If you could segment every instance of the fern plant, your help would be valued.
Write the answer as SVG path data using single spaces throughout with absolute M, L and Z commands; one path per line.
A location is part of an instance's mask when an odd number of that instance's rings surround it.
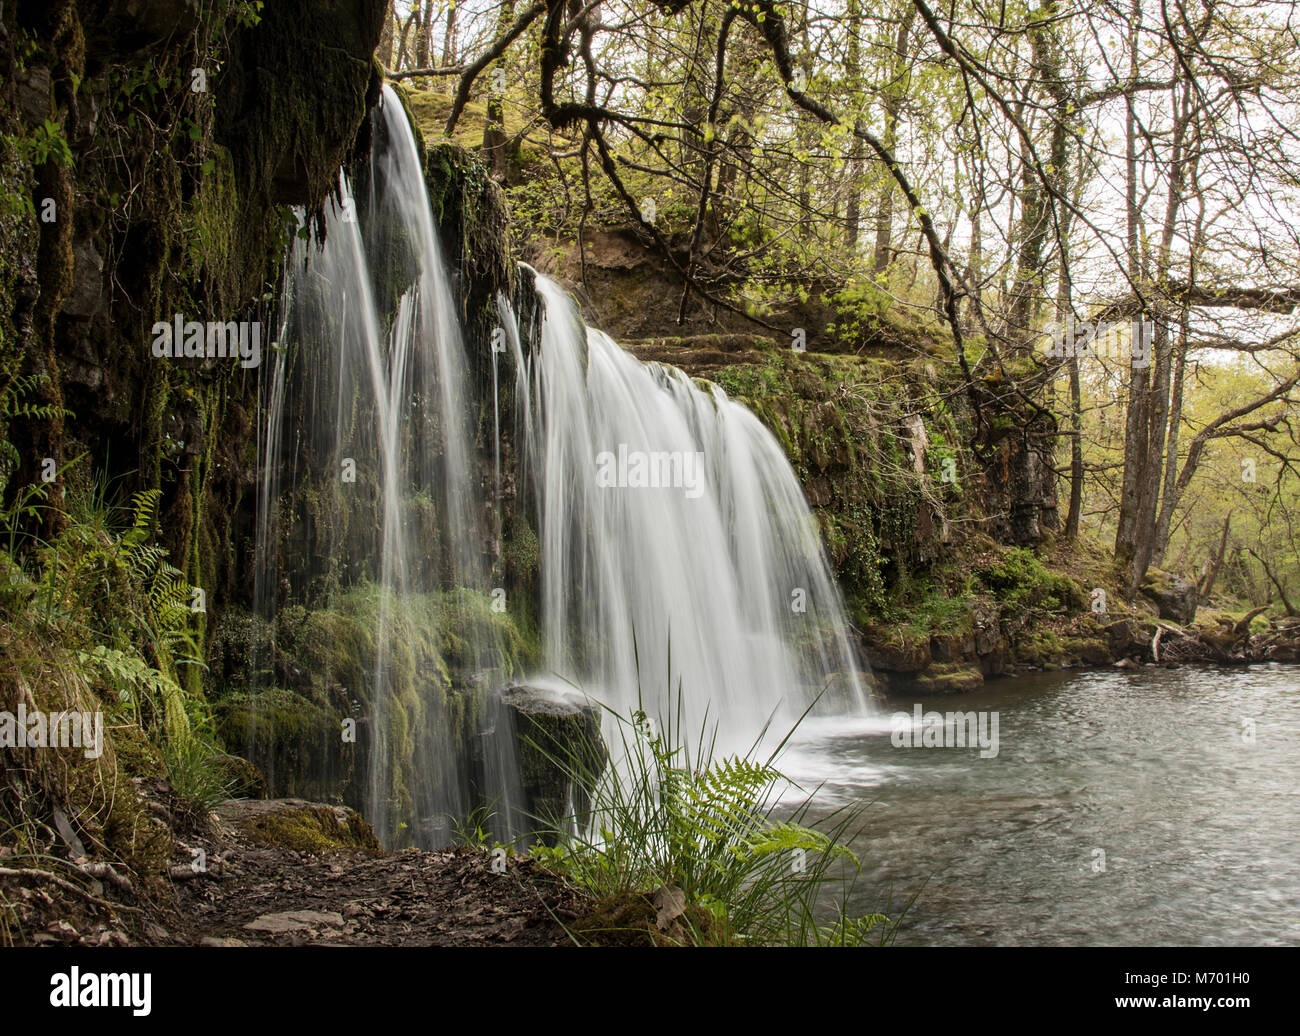
M 33 570 L 22 590 L 29 602 L 24 615 L 35 633 L 48 642 L 65 645 L 82 674 L 105 685 L 137 724 L 166 741 L 184 742 L 190 735 L 186 696 L 177 679 L 176 666 L 196 663 L 197 645 L 189 628 L 191 588 L 180 571 L 169 563 L 165 549 L 149 541 L 160 493 L 151 489 L 133 497 L 129 524 L 122 534 L 114 533 L 104 499 L 80 503 L 84 511 L 49 543 L 39 543 L 25 566 Z M 11 531 L 18 522 L 12 509 L 3 518 Z M 11 541 L 9 569 L 18 572 L 14 549 Z M 29 499 L 24 505 L 28 511 L 37 506 Z M 91 514 L 97 505 L 104 514 Z
M 845 944 L 880 921 L 838 914 L 821 925 L 827 891 L 861 868 L 845 841 L 854 813 L 845 809 L 832 814 L 824 831 L 805 824 L 809 801 L 778 818 L 779 792 L 788 782 L 773 764 L 776 752 L 761 762 L 751 753 L 714 758 L 714 741 L 701 732 L 693 752 L 679 742 L 683 701 L 677 688 L 677 723 L 653 723 L 642 707 L 627 718 L 611 711 L 621 743 L 593 795 L 589 814 L 572 818 L 567 830 L 550 832 L 561 843 L 558 848 L 534 847 L 534 856 L 598 898 L 651 893 L 664 887 L 680 891 L 685 901 L 712 913 L 715 931 L 743 944 Z
M 177 795 L 200 814 L 229 790 L 203 695 L 187 693 L 178 676 L 178 666 L 201 664 L 190 605 L 193 589 L 153 536 L 161 493 L 155 489 L 135 494 L 127 509 L 111 504 L 108 480 L 101 475 L 89 490 L 78 479 L 65 497 L 67 521 L 49 542 L 32 531 L 40 525 L 48 487 L 44 482 L 17 489 L 0 513 L 0 620 L 32 654 L 4 659 L 18 665 L 53 663 L 107 693 L 114 705 L 115 721 L 136 724 L 159 750 Z M 5 489 L 21 458 L 2 434 L 9 420 L 56 417 L 55 408 L 30 405 L 23 400 L 39 382 L 35 378 L 0 377 L 0 494 Z
M 181 571 L 168 561 L 166 549 L 149 542 L 160 491 L 153 489 L 138 493 L 134 499 L 134 521 L 118 544 L 119 554 L 136 584 L 145 590 L 142 617 L 155 642 L 174 655 L 179 647 L 187 652 L 187 660 L 192 660 L 196 646 L 189 624 L 192 617 L 190 605 L 193 590 Z
M 183 689 L 167 674 L 150 666 L 137 655 L 103 645 L 98 645 L 90 652 L 79 652 L 78 660 L 85 670 L 98 676 L 116 693 L 118 702 L 139 726 L 147 729 L 151 717 L 161 717 L 164 732 L 169 743 L 188 740 L 189 726 Z
M 8 429 L 14 421 L 48 421 L 72 416 L 70 411 L 50 404 L 35 404 L 26 401 L 44 381 L 47 376 L 10 373 L 0 383 L 0 499 L 7 498 L 10 481 L 20 465 L 21 457 L 16 446 L 9 440 Z M 48 486 L 44 481 L 19 488 L 6 508 L 0 512 L 0 522 L 7 533 L 10 554 L 15 554 L 23 524 L 39 520 L 42 504 L 48 492 Z

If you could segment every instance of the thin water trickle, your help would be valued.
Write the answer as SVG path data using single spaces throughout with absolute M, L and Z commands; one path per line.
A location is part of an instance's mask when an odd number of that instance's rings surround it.
M 401 836 L 427 844 L 442 844 L 468 808 L 466 747 L 456 741 L 436 669 L 411 654 L 413 639 L 435 600 L 435 624 L 461 635 L 466 658 L 494 657 L 491 632 L 464 620 L 462 590 L 489 592 L 474 466 L 475 446 L 467 411 L 468 365 L 413 137 L 396 95 L 387 87 L 377 109 L 366 206 L 360 207 L 349 180 L 341 175 L 339 197 L 326 206 L 323 235 L 297 241 L 289 258 L 284 297 L 285 335 L 294 352 L 280 355 L 267 403 L 262 499 L 259 504 L 257 602 L 260 614 L 273 619 L 276 551 L 282 541 L 278 505 L 284 482 L 312 484 L 323 518 L 315 524 L 327 608 L 338 608 L 342 596 L 367 582 L 374 587 L 372 656 L 364 662 L 368 686 L 344 688 L 367 703 L 362 719 L 367 741 L 366 813 L 386 845 Z M 304 451 L 282 441 L 286 404 L 309 444 Z M 285 446 L 295 447 L 285 473 Z M 295 382 L 286 402 L 286 376 Z M 494 767 L 507 774 L 508 759 Z

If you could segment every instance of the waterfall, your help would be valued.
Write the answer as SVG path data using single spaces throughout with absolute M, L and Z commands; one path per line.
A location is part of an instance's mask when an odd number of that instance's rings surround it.
M 374 587 L 368 618 L 373 649 L 347 693 L 361 700 L 367 762 L 365 811 L 385 845 L 402 838 L 433 846 L 447 842 L 455 822 L 469 813 L 469 748 L 452 728 L 449 699 L 463 716 L 462 689 L 443 686 L 437 663 L 415 649 L 415 638 L 455 630 L 461 654 L 472 659 L 497 657 L 501 650 L 492 633 L 461 614 L 475 605 L 463 593 L 491 591 L 470 407 L 468 364 L 412 131 L 395 93 L 387 86 L 373 117 L 373 148 L 360 199 L 347 176 L 340 174 L 338 195 L 327 203 L 321 227 L 304 229 L 289 256 L 283 298 L 283 343 L 267 395 L 254 605 L 268 618 L 274 614 L 277 555 L 285 535 L 279 508 L 286 475 L 291 488 L 316 506 L 309 526 L 299 514 L 294 534 L 316 536 L 314 579 L 287 572 L 278 573 L 301 596 L 324 595 L 324 605 L 334 611 L 356 587 Z M 500 798 L 509 800 L 510 760 L 491 758 L 484 767 Z M 285 443 L 286 409 L 291 410 L 298 439 Z M 460 672 L 461 682 L 498 679 L 490 674 Z
M 676 692 L 681 691 L 686 738 L 693 742 L 711 723 L 719 751 L 746 750 L 770 718 L 775 729 L 795 722 L 820 692 L 828 709 L 861 712 L 866 703 L 838 592 L 823 554 L 816 522 L 781 446 L 756 418 L 713 384 L 694 381 L 673 367 L 642 363 L 598 330 L 585 328 L 574 303 L 553 280 L 535 279 L 544 317 L 533 357 L 516 356 L 520 398 L 528 400 L 522 428 L 540 528 L 541 612 L 547 664 L 553 672 L 627 717 L 641 704 L 651 716 L 676 715 Z M 513 327 L 507 337 L 517 350 L 519 335 Z
M 312 694 L 322 686 L 357 724 L 357 745 L 325 752 L 323 781 L 364 810 L 384 844 L 445 845 L 456 823 L 487 802 L 495 836 L 509 839 L 525 830 L 518 761 L 500 691 L 521 677 L 494 617 L 503 569 L 494 555 L 506 511 L 537 530 L 536 598 L 511 610 L 537 616 L 542 659 L 528 683 L 575 686 L 626 716 L 640 703 L 662 715 L 680 685 L 689 736 L 714 723 L 720 749 L 746 750 L 767 721 L 791 724 L 820 693 L 826 710 L 857 711 L 865 704 L 857 662 L 814 519 L 779 444 L 751 413 L 716 388 L 663 365 L 641 363 L 601 332 L 585 327 L 571 298 L 543 276 L 518 315 L 504 294 L 497 299 L 500 332 L 472 348 L 490 351 L 490 385 L 475 385 L 413 134 L 397 95 L 386 86 L 372 120 L 371 158 L 353 181 L 341 172 L 337 192 L 314 222 L 300 214 L 300 231 L 287 259 L 274 371 L 263 390 L 254 606 L 281 637 L 315 632 Z M 264 689 L 281 693 L 278 645 L 256 667 L 272 674 Z M 504 501 L 503 457 L 518 465 Z M 512 384 L 513 391 L 503 428 L 502 395 Z

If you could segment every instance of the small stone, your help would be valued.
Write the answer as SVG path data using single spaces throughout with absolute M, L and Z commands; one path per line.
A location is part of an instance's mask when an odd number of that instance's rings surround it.
M 199 945 L 207 947 L 244 947 L 249 944 L 237 938 L 232 937 L 214 936 L 205 936 L 200 941 Z
M 306 931 L 318 927 L 342 927 L 344 923 L 343 916 L 337 913 L 306 910 L 297 910 L 262 915 L 243 926 L 247 930 L 278 934 Z
M 666 931 L 671 924 L 684 913 L 686 905 L 686 898 L 684 893 L 681 889 L 674 886 L 662 886 L 654 893 L 653 902 L 657 910 L 656 917 L 656 925 L 660 931 Z

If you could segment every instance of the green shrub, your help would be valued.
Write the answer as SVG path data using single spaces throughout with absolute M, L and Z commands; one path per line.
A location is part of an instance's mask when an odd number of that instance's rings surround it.
M 998 563 L 976 569 L 977 576 L 986 587 L 997 595 L 1006 615 L 1022 615 L 1033 607 L 1050 612 L 1061 613 L 1079 605 L 1082 591 L 1069 578 L 1049 571 L 1033 551 L 1026 548 L 1011 548 L 1005 552 Z

